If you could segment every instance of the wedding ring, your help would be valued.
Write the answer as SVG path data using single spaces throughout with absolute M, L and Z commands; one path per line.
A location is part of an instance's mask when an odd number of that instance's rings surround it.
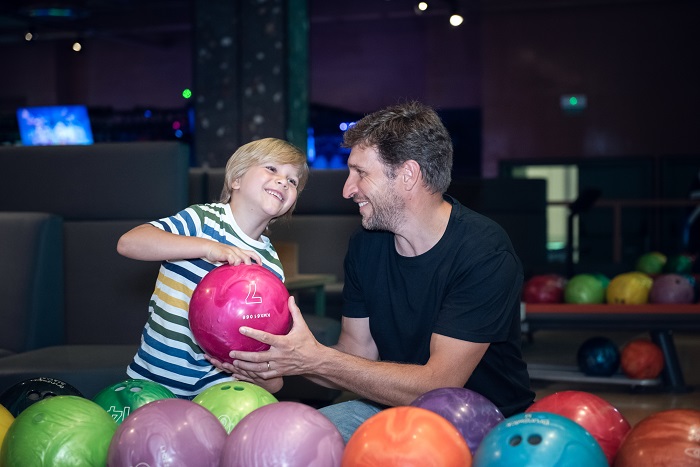
M 267 370 L 269 371 L 271 370 L 270 363 L 268 360 L 267 365 Z

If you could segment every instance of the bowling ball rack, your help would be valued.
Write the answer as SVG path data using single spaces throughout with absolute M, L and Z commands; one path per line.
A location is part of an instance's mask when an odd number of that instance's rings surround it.
M 665 366 L 659 378 L 653 379 L 632 379 L 618 374 L 608 377 L 588 376 L 579 371 L 576 366 L 537 364 L 528 366 L 531 378 L 535 380 L 545 380 L 627 385 L 635 387 L 654 387 L 671 393 L 685 393 L 693 389 L 686 385 L 673 338 L 673 333 L 678 331 L 687 332 L 700 331 L 700 303 L 693 304 L 654 304 L 632 305 L 598 304 L 524 304 L 522 328 L 524 332 L 532 333 L 538 330 L 551 329 L 578 329 L 629 331 L 648 331 L 652 341 L 659 345 L 663 353 Z

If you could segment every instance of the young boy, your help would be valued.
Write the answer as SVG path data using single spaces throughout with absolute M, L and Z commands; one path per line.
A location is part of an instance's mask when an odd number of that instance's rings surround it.
M 127 371 L 128 377 L 154 381 L 167 387 L 179 397 L 192 398 L 207 387 L 231 378 L 230 374 L 220 371 L 208 362 L 203 351 L 196 343 L 189 327 L 188 314 L 190 298 L 196 286 L 209 271 L 224 263 L 235 265 L 257 263 L 269 269 L 284 281 L 282 266 L 270 241 L 263 233 L 275 219 L 291 214 L 308 177 L 309 171 L 304 153 L 289 143 L 275 138 L 267 138 L 242 145 L 227 162 L 224 185 L 219 203 L 194 205 L 172 216 L 135 227 L 120 238 L 117 247 L 119 254 L 137 260 L 162 261 L 154 292 L 149 303 L 149 317 L 142 334 L 141 345 Z M 282 388 L 282 378 L 268 380 L 256 379 L 256 383 L 273 394 Z

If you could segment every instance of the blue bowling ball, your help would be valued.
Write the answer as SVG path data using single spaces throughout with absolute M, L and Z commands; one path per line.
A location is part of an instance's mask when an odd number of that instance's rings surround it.
M 585 374 L 591 376 L 610 376 L 617 372 L 620 366 L 620 352 L 617 344 L 607 337 L 597 336 L 588 339 L 582 343 L 577 352 L 577 360 L 579 369 Z
M 581 467 L 608 467 L 608 461 L 601 447 L 592 435 L 577 423 L 563 416 L 545 412 L 534 412 L 532 413 L 522 413 L 508 418 L 498 424 L 485 436 L 474 455 L 473 467 Z

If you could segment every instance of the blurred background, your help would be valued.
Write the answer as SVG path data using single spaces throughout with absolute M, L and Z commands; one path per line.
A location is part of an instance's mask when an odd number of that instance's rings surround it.
M 567 235 L 572 234 L 575 263 L 630 265 L 644 252 L 656 249 L 670 255 L 694 249 L 688 218 L 698 205 L 689 198 L 700 174 L 699 115 L 700 6 L 696 0 L 433 0 L 422 6 L 411 0 L 354 0 L 350 2 L 319 0 L 4 0 L 0 9 L 0 145 L 24 144 L 19 126 L 59 118 L 35 113 L 41 111 L 69 113 L 71 129 L 85 109 L 92 143 L 132 141 L 178 140 L 189 146 L 191 167 L 221 167 L 238 145 L 265 136 L 283 137 L 306 149 L 310 165 L 315 169 L 344 168 L 348 151 L 340 147 L 343 130 L 364 114 L 401 101 L 415 99 L 436 107 L 451 133 L 455 148 L 454 178 L 543 178 L 547 180 L 547 249 L 549 262 L 562 265 L 566 260 Z M 573 212 L 570 205 L 585 193 L 590 197 Z M 456 27 L 450 21 L 455 13 L 463 20 Z

